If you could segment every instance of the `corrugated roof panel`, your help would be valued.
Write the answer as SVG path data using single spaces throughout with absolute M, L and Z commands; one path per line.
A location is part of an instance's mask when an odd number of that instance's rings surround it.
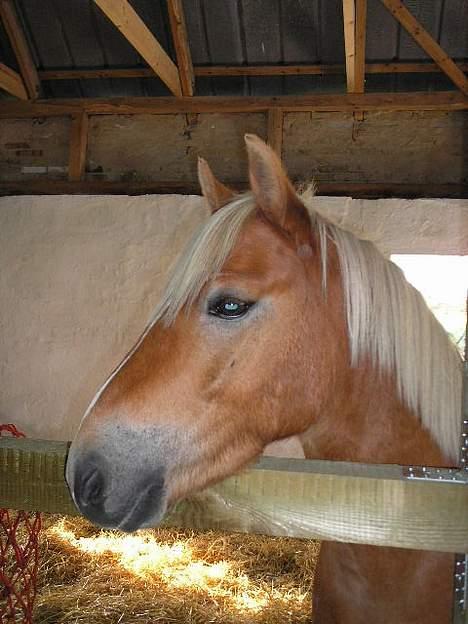
M 90 0 L 81 0 L 79 8 L 79 19 L 73 20 L 67 19 L 70 13 L 70 5 L 58 2 L 56 9 L 62 25 L 63 38 L 67 42 L 71 60 L 71 66 L 78 68 L 103 67 L 106 63 L 103 51 L 96 33 L 94 23 L 95 19 Z M 83 97 L 104 97 L 113 94 L 109 79 L 98 80 L 78 81 Z M 53 84 L 53 88 L 59 86 Z
M 65 40 L 63 36 L 63 28 L 59 16 L 55 10 L 53 3 L 49 2 L 29 2 L 25 0 L 18 5 L 25 24 L 29 32 L 32 34 L 31 39 L 32 47 L 40 68 L 53 67 L 72 67 L 73 63 Z
M 67 42 L 63 34 L 63 27 L 60 17 L 52 2 L 30 2 L 22 0 L 16 4 L 18 13 L 22 21 L 30 43 L 30 49 L 40 69 L 52 68 L 56 67 L 63 68 L 73 67 L 73 62 Z M 44 84 L 44 94 L 48 97 L 82 97 L 83 93 L 77 80 L 62 80 Z
M 454 84 L 442 73 L 421 73 L 419 74 L 400 74 L 395 76 L 395 91 L 422 91 L 449 90 L 454 88 Z
M 342 0 L 183 0 L 193 63 L 206 65 L 305 64 L 345 64 Z M 146 63 L 92 0 L 40 0 L 14 0 L 38 69 L 110 67 L 147 67 Z M 345 73 L 341 75 L 266 77 L 222 77 L 196 78 L 196 93 L 200 95 L 264 95 L 346 91 Z M 468 58 L 468 0 L 406 0 L 407 6 L 452 57 L 464 59 Z M 380 2 L 368 1 L 366 44 L 366 62 L 412 61 L 428 60 L 427 56 L 402 28 Z M 44 92 L 47 97 L 98 97 L 156 95 L 167 95 L 169 91 L 158 78 L 144 79 L 113 79 L 44 81 Z M 366 90 L 373 91 L 455 88 L 447 78 L 439 74 L 425 74 L 377 75 L 366 76 Z M 166 0 L 130 0 L 134 8 L 170 56 L 175 59 Z M 6 64 L 15 67 L 15 61 L 4 31 L 0 29 L 0 56 Z
M 281 0 L 280 20 L 283 42 L 284 62 L 288 64 L 311 64 L 320 62 L 321 36 L 319 15 L 320 11 L 320 0 Z
M 437 42 L 439 39 L 439 33 L 442 11 L 442 0 L 406 0 L 405 5 L 414 16 Z M 403 60 L 429 60 L 428 56 L 408 33 L 400 26 L 400 38 L 398 54 L 399 58 Z
M 211 63 L 232 65 L 237 64 L 242 64 L 245 60 L 244 53 L 242 47 L 239 18 L 239 0 L 212 0 L 209 2 L 202 2 L 202 7 L 207 36 L 209 58 Z
M 12 69 L 18 71 L 18 66 L 16 57 L 11 47 L 10 42 L 7 35 L 2 22 L 0 19 L 0 61 Z
M 201 0 L 184 0 L 183 4 L 186 22 L 187 31 L 192 60 L 194 64 L 209 64 L 210 61 L 203 10 L 201 4 Z
M 210 61 L 204 16 L 201 4 L 201 0 L 184 0 L 183 4 L 184 8 L 189 45 L 193 63 L 196 65 L 209 65 Z M 196 78 L 195 91 L 198 95 L 211 95 L 213 91 L 211 78 Z
M 320 57 L 322 63 L 338 64 L 345 63 L 344 34 L 342 0 L 321 0 L 320 5 Z
M 94 15 L 91 8 L 92 0 L 82 0 L 78 2 L 74 1 L 78 6 L 72 7 L 79 11 L 79 19 L 69 19 L 70 15 L 70 3 L 59 2 L 56 6 L 58 15 L 61 21 L 62 36 L 67 43 L 71 58 L 71 64 L 75 67 L 101 67 L 105 66 L 106 62 L 102 48 L 96 35 L 96 31 L 94 25 Z
M 203 2 L 202 7 L 207 35 L 209 57 L 212 64 L 231 65 L 239 65 L 245 63 L 245 55 L 242 43 L 240 23 L 240 0 L 209 0 L 209 2 Z M 234 77 L 232 78 L 218 78 L 212 81 L 216 95 L 241 95 L 247 93 L 247 80 L 243 77 Z
M 25 20 L 24 12 L 22 9 L 22 0 L 13 0 L 13 4 L 20 24 L 28 44 L 33 61 L 37 67 L 40 63 L 35 47 L 32 37 L 31 31 L 29 26 Z
M 279 0 L 243 0 L 241 7 L 241 30 L 244 34 L 245 53 L 247 64 L 259 65 L 278 64 L 283 61 L 282 52 L 281 30 L 279 26 L 281 20 Z M 250 94 L 261 96 L 282 92 L 282 79 L 278 77 L 248 77 L 247 82 Z
M 468 0 L 449 0 L 444 3 L 440 43 L 443 48 L 448 54 L 454 58 L 463 59 L 468 57 Z
M 244 35 L 246 60 L 248 64 L 276 64 L 282 62 L 280 16 L 280 9 L 278 0 L 244 0 L 241 4 L 241 16 L 242 20 L 241 25 Z
M 397 57 L 399 28 L 397 20 L 391 14 L 381 2 L 367 2 L 367 9 L 366 44 L 366 62 L 375 62 L 387 60 L 393 60 Z

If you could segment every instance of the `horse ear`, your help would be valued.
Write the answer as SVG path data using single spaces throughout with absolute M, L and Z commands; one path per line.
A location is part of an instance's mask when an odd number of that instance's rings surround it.
M 208 164 L 203 158 L 199 157 L 198 160 L 198 177 L 203 196 L 205 197 L 212 213 L 214 213 L 232 200 L 235 196 L 235 192 L 224 185 L 216 179 Z
M 298 197 L 294 188 L 287 175 L 277 154 L 257 136 L 252 134 L 245 134 L 245 140 L 248 152 L 250 185 L 258 206 L 264 215 L 272 222 L 294 235 L 304 232 L 310 233 L 310 220 L 306 209 Z

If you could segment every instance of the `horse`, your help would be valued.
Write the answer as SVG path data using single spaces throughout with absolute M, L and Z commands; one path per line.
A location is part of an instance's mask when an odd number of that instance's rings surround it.
M 457 465 L 460 432 L 461 358 L 417 291 L 405 279 L 403 273 L 371 244 L 336 226 L 307 206 L 306 196 L 296 192 L 277 154 L 255 135 L 246 135 L 250 191 L 239 195 L 217 180 L 205 160 L 199 159 L 199 181 L 212 213 L 178 259 L 157 309 L 137 344 L 112 374 L 94 398 L 71 445 L 65 475 L 77 508 L 97 525 L 129 531 L 157 525 L 171 504 L 242 469 L 276 441 L 299 441 L 306 458 L 379 463 L 449 466 Z M 314 583 L 312 616 L 315 624 L 448 624 L 451 619 L 453 555 L 355 544 L 323 542 Z

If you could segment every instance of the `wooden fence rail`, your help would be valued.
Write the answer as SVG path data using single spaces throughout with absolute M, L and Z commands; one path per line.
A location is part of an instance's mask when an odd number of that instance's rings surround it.
M 402 467 L 390 465 L 367 465 L 353 463 L 272 458 L 262 458 L 254 467 L 211 488 L 193 498 L 179 503 L 167 516 L 165 525 L 283 535 L 451 552 L 468 552 L 468 474 L 463 471 L 434 472 L 433 478 L 409 478 Z M 70 514 L 77 514 L 65 483 L 64 472 L 68 443 L 34 440 L 2 438 L 0 442 L 0 507 Z

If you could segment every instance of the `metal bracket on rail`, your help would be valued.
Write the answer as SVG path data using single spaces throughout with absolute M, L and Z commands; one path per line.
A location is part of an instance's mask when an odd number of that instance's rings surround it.
M 468 554 L 457 554 L 455 558 L 454 589 L 453 624 L 468 624 Z M 461 468 L 457 474 L 468 476 L 468 299 L 467 301 L 467 323 L 465 335 L 465 355 L 463 369 L 462 417 L 462 426 L 460 456 L 460 462 Z
M 453 624 L 464 624 L 467 620 L 468 588 L 468 555 L 462 554 L 457 554 L 455 560 L 454 594 L 454 601 Z

